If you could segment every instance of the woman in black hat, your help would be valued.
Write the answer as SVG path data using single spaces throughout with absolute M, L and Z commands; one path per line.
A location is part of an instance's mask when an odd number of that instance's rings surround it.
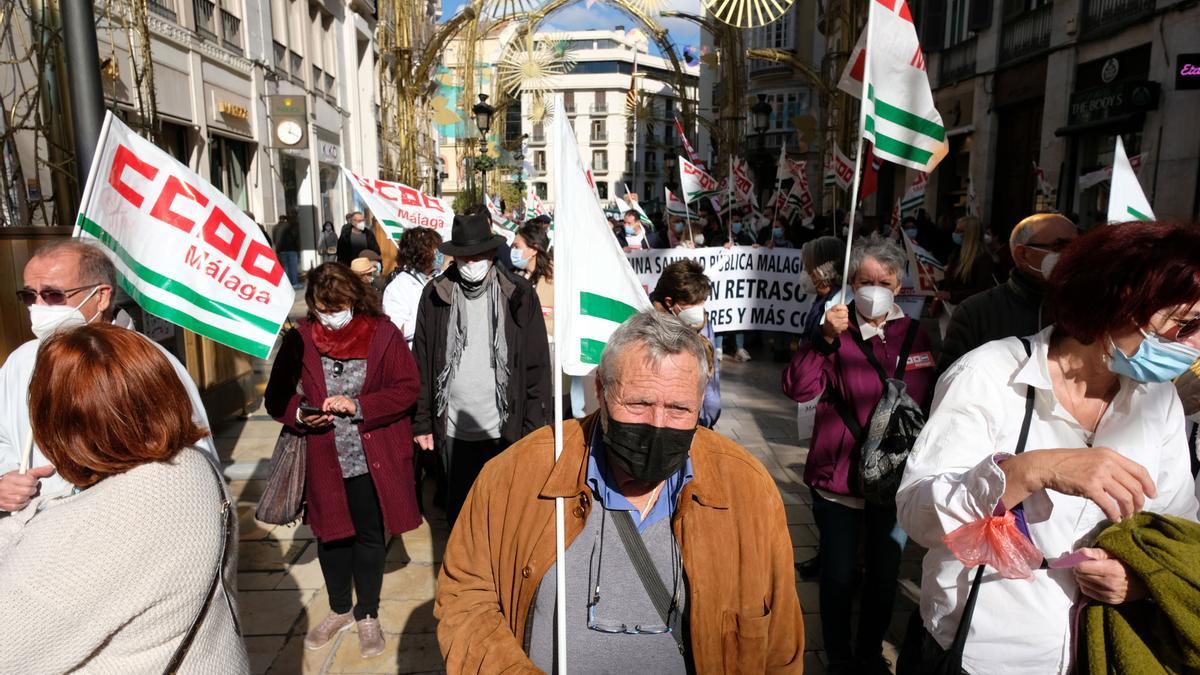
M 477 211 L 455 217 L 450 240 L 441 244 L 438 249 L 454 261 L 442 276 L 427 285 L 421 295 L 413 347 L 422 378 L 414 425 L 415 440 L 423 451 L 437 450 L 446 468 L 448 487 L 447 516 L 452 526 L 473 482 L 485 462 L 516 441 L 550 421 L 551 397 L 549 350 L 539 301 L 530 283 L 494 263 L 496 250 L 505 240 L 491 231 L 488 216 Z

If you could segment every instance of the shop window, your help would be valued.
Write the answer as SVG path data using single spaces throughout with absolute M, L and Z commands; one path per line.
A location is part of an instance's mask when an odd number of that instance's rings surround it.
M 224 193 L 235 205 L 244 210 L 249 208 L 247 185 L 249 153 L 249 144 L 219 136 L 212 136 L 210 140 L 209 154 L 210 162 L 210 182 Z

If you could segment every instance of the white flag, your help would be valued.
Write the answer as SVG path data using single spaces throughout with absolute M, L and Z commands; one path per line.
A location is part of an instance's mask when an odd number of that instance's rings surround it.
M 620 202 L 626 204 L 622 212 L 622 216 L 625 211 L 632 209 L 638 214 L 639 219 L 645 226 L 650 227 L 652 226 L 652 221 L 639 204 L 639 199 L 631 198 L 628 203 Z M 631 195 L 627 185 L 624 185 L 626 196 Z
M 721 188 L 713 177 L 680 155 L 679 160 L 681 189 L 684 201 L 690 203 L 706 196 L 718 196 L 721 192 Z
M 866 108 L 866 125 L 863 138 L 872 142 L 875 154 L 881 158 L 928 173 L 934 169 L 948 151 L 944 123 L 935 107 L 926 69 L 925 60 L 909 10 L 904 0 L 869 0 L 868 26 L 860 37 L 839 83 L 839 88 L 862 100 Z M 868 82 L 867 96 L 863 97 L 862 86 L 865 75 Z M 865 71 L 869 59 L 870 72 Z
M 684 202 L 678 199 L 670 189 L 664 187 L 668 214 L 688 218 L 689 213 Z
M 342 172 L 364 205 L 381 224 L 386 234 L 393 240 L 398 240 L 406 229 L 414 227 L 425 227 L 436 230 L 447 241 L 450 237 L 454 214 L 450 206 L 439 199 L 425 194 L 416 189 L 403 184 L 358 176 L 343 165 Z
M 600 206 L 592 196 L 574 135 L 561 106 L 556 109 L 550 132 L 557 154 L 555 175 L 556 219 L 571 226 L 559 228 L 555 245 L 555 320 L 564 373 L 574 376 L 585 376 L 598 365 L 600 356 L 611 333 L 624 321 L 635 313 L 651 307 L 648 297 L 615 238 Z
M 1117 134 L 1114 155 L 1114 160 L 1109 198 L 1107 219 L 1110 224 L 1135 220 L 1144 221 L 1154 220 L 1155 216 L 1126 155 L 1121 137 Z
M 217 188 L 147 140 L 137 135 L 109 111 L 106 115 L 84 191 L 74 232 L 76 237 L 98 240 L 120 273 L 119 285 L 144 311 L 220 343 L 260 358 L 267 358 L 294 302 L 294 290 L 259 226 Z
M 925 196 L 928 179 L 928 175 L 919 171 L 913 181 L 907 189 L 900 203 L 900 209 L 899 211 L 901 216 L 911 213 L 923 206 L 925 200 Z

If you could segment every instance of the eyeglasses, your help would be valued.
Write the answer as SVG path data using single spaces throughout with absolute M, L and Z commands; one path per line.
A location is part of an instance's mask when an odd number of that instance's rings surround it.
M 84 290 L 94 288 L 104 284 L 96 283 L 71 289 L 64 290 L 52 289 L 43 289 L 39 291 L 34 291 L 30 289 L 21 289 L 16 291 L 17 298 L 27 307 L 35 304 L 39 295 L 45 305 L 64 305 L 69 297 Z
M 591 596 L 587 604 L 587 629 L 607 634 L 646 635 L 658 635 L 672 633 L 671 625 L 678 610 L 678 580 L 680 563 L 674 538 L 672 535 L 672 559 L 673 581 L 672 598 L 667 614 L 667 625 L 654 625 L 644 626 L 638 623 L 631 626 L 622 622 L 608 622 L 597 620 L 596 611 L 601 598 L 600 591 L 600 577 L 603 555 L 604 532 L 606 523 L 606 510 L 602 508 L 600 530 L 597 536 L 599 552 L 596 564 L 596 582 Z
M 1187 320 L 1171 319 L 1176 325 L 1175 330 L 1168 330 L 1160 333 L 1161 336 L 1172 341 L 1184 341 L 1200 333 L 1200 315 Z

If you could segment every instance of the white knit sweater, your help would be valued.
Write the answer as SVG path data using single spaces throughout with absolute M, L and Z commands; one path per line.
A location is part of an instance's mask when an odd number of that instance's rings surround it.
M 0 520 L 0 673 L 38 674 L 72 672 L 121 674 L 162 673 L 204 604 L 221 551 L 221 508 L 225 490 L 204 455 L 189 447 L 170 462 L 148 464 L 106 479 L 77 495 L 47 500 Z M 236 520 L 229 544 L 225 591 L 220 586 L 180 669 L 180 673 L 236 674 L 249 672 L 247 654 L 234 617 L 236 612 Z

